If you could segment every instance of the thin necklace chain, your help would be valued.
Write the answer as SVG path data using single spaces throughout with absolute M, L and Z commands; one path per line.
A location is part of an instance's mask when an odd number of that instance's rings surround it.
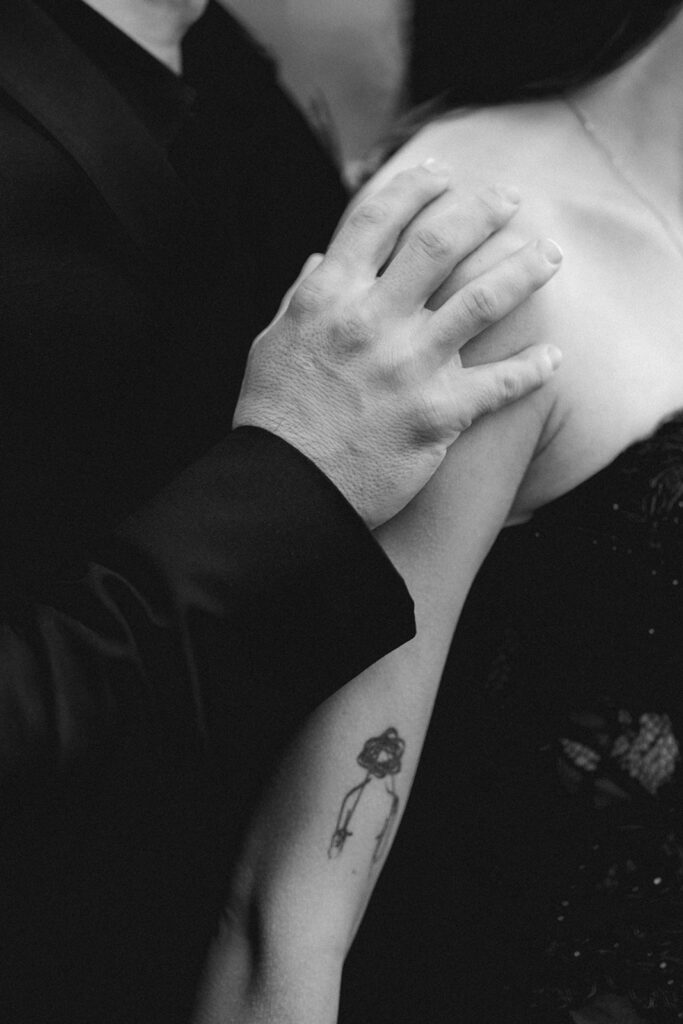
M 602 136 L 597 126 L 587 115 L 575 100 L 565 95 L 563 100 L 581 126 L 585 134 L 607 162 L 614 173 L 639 201 L 643 206 L 647 208 L 660 225 L 678 252 L 679 256 L 683 259 L 683 237 L 676 229 L 669 219 L 640 187 L 620 158 L 614 152 Z

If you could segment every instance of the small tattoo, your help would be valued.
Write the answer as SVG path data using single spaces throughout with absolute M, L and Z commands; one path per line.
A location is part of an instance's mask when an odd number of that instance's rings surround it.
M 391 727 L 379 736 L 368 739 L 357 759 L 357 763 L 366 771 L 365 779 L 348 791 L 342 802 L 328 851 L 329 858 L 336 858 L 341 854 L 348 838 L 353 834 L 349 827 L 353 816 L 363 793 L 373 778 L 384 780 L 385 789 L 390 799 L 389 811 L 380 831 L 377 835 L 371 863 L 379 861 L 383 855 L 388 843 L 400 804 L 399 798 L 396 792 L 394 776 L 400 772 L 405 745 L 405 741 L 399 737 L 397 730 Z

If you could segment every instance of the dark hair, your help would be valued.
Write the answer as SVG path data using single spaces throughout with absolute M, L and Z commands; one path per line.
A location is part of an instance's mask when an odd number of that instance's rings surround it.
M 664 27 L 682 5 L 683 0 L 414 0 L 412 60 L 410 74 L 410 101 L 416 105 L 439 95 L 445 105 L 489 104 L 559 93 L 602 75 L 622 63 Z

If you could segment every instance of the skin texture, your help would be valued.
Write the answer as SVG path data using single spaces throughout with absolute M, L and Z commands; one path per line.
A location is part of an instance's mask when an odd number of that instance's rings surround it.
M 425 128 L 369 187 L 373 192 L 397 170 L 433 154 L 454 164 L 453 179 L 466 185 L 513 176 L 529 199 L 516 219 L 464 261 L 434 297 L 434 306 L 543 224 L 562 245 L 566 255 L 563 272 L 519 310 L 481 334 L 462 354 L 468 366 L 505 355 L 540 337 L 563 347 L 564 363 L 549 386 L 479 421 L 461 437 L 428 485 L 404 511 L 376 534 L 404 575 L 416 601 L 417 638 L 358 677 L 321 707 L 301 732 L 256 819 L 234 887 L 230 911 L 208 975 L 204 1021 L 271 1022 L 334 1022 L 343 961 L 377 875 L 367 872 L 377 832 L 386 815 L 386 798 L 374 781 L 363 790 L 342 855 L 330 861 L 328 850 L 340 807 L 362 779 L 355 759 L 365 740 L 393 726 L 406 745 L 395 786 L 404 807 L 450 639 L 471 582 L 500 529 L 525 519 L 537 508 L 580 483 L 683 406 L 683 297 L 680 291 L 681 253 L 650 207 L 621 178 L 561 100 L 454 115 Z M 615 146 L 641 146 L 633 168 L 642 190 L 647 190 L 662 159 L 674 176 L 681 165 L 678 133 L 670 131 L 666 115 L 681 119 L 677 66 L 681 28 L 680 18 L 643 56 L 581 95 L 596 120 L 610 114 Z M 628 1018 L 622 999 L 600 999 L 574 1016 L 577 1022 Z M 676 233 L 683 234 L 676 189 L 660 197 Z M 658 121 L 650 116 L 653 108 L 664 112 Z
M 272 325 L 257 340 L 251 352 L 234 424 L 260 426 L 277 433 L 310 456 L 335 483 L 371 527 L 375 527 L 403 509 L 437 469 L 450 445 L 478 417 L 540 386 L 555 364 L 554 351 L 536 346 L 505 362 L 464 370 L 457 355 L 461 346 L 548 281 L 562 261 L 558 247 L 548 240 L 516 248 L 431 310 L 430 299 L 459 263 L 513 216 L 519 203 L 518 195 L 503 188 L 481 188 L 458 192 L 450 187 L 448 170 L 424 165 L 406 170 L 357 203 L 341 225 L 324 259 L 310 261 Z
M 436 470 L 450 444 L 477 418 L 545 383 L 559 361 L 557 352 L 538 346 L 501 366 L 485 367 L 475 373 L 464 373 L 458 359 L 458 348 L 530 295 L 556 272 L 561 257 L 556 248 L 528 248 L 492 269 L 485 280 L 450 298 L 437 313 L 425 305 L 456 265 L 515 214 L 518 202 L 499 190 L 484 189 L 455 194 L 451 189 L 448 169 L 424 166 L 407 172 L 353 211 L 340 229 L 324 258 L 309 262 L 275 320 L 254 343 L 233 423 L 261 427 L 279 435 L 310 457 L 336 485 L 371 527 L 387 520 L 408 503 Z M 180 71 L 180 44 L 184 32 L 204 10 L 205 0 L 90 0 L 97 9 L 175 71 Z M 412 222 L 420 213 L 424 220 L 416 228 Z

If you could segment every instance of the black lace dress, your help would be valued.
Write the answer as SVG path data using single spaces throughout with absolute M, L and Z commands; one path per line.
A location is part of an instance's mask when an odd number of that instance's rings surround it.
M 650 440 L 632 446 L 604 470 L 538 512 L 530 523 L 504 530 L 475 582 L 458 628 L 419 775 L 400 835 L 350 963 L 342 1020 L 459 1022 L 569 1022 L 580 1007 L 594 1006 L 586 1020 L 671 1024 L 683 1019 L 683 793 L 679 743 L 683 734 L 683 421 L 667 422 Z

